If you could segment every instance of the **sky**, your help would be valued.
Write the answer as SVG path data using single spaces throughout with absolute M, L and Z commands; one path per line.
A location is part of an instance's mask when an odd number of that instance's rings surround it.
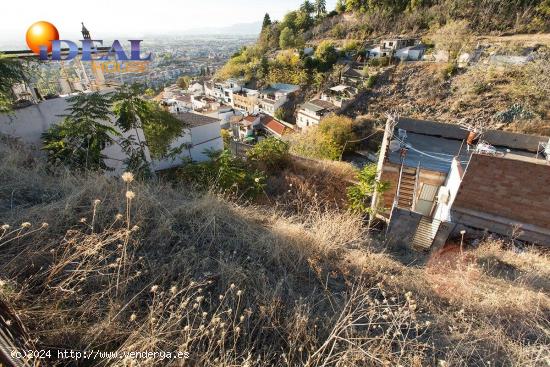
M 0 44 L 23 44 L 27 28 L 36 21 L 43 20 L 51 22 L 58 28 L 61 39 L 80 39 L 80 22 L 83 21 L 95 39 L 109 39 L 115 37 L 142 37 L 153 34 L 168 34 L 182 32 L 191 29 L 211 27 L 218 28 L 243 23 L 260 22 L 267 11 L 273 19 L 280 19 L 287 11 L 297 9 L 303 0 L 135 0 L 131 1 L 119 0 L 59 0 L 55 1 L 33 0 L 9 0 L 2 2 L 0 13 Z M 327 10 L 334 9 L 336 0 L 327 0 Z

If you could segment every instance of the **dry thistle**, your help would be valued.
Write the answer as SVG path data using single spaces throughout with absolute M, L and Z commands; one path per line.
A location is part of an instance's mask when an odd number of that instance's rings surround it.
M 45 222 L 43 224 L 42 222 L 41 228 L 46 229 L 49 227 L 49 224 Z
M 119 215 L 118 213 L 115 217 L 116 220 L 121 220 L 123 219 L 123 215 L 119 213 Z
M 157 292 L 158 288 L 158 285 L 154 285 L 152 286 L 150 291 L 153 293 Z
M 96 206 L 100 204 L 101 202 L 101 200 L 97 199 L 95 201 L 94 199 L 93 205 Z
M 130 172 L 124 172 L 121 177 L 123 181 L 127 183 L 131 183 L 134 179 L 134 175 Z
M 134 313 L 132 313 L 130 317 L 130 321 L 132 321 L 132 322 L 136 320 L 137 319 L 137 315 Z
M 135 193 L 132 191 L 127 191 L 126 194 L 126 198 L 130 200 L 134 199 L 135 197 Z
M 22 228 L 26 229 L 31 227 L 32 226 L 30 222 L 24 222 L 21 224 L 21 228 Z
M 1 229 L 5 231 L 9 230 L 10 229 L 10 225 L 6 224 L 2 225 Z
M 177 288 L 176 286 L 172 286 L 170 289 L 171 294 L 174 295 L 177 293 Z

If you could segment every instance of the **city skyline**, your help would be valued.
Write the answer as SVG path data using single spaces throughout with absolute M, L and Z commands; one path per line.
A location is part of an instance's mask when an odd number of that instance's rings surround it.
M 170 35 L 215 32 L 215 29 L 231 28 L 236 25 L 242 25 L 235 28 L 237 33 L 245 33 L 249 29 L 253 32 L 262 20 L 265 13 L 269 13 L 272 19 L 281 19 L 286 12 L 300 8 L 301 0 L 235 0 L 231 1 L 219 0 L 210 0 L 179 2 L 160 6 L 141 0 L 132 1 L 131 5 L 126 2 L 115 2 L 104 0 L 97 0 L 83 12 L 81 7 L 76 7 L 73 1 L 63 0 L 56 2 L 55 6 L 43 1 L 30 0 L 24 3 L 10 2 L 4 4 L 2 20 L 0 24 L 0 47 L 8 45 L 13 46 L 25 45 L 24 36 L 27 29 L 34 21 L 45 20 L 51 22 L 58 28 L 61 38 L 72 39 L 80 37 L 80 22 L 84 22 L 96 39 L 110 39 L 114 37 L 143 37 L 155 35 Z M 334 9 L 336 0 L 327 0 L 327 10 Z

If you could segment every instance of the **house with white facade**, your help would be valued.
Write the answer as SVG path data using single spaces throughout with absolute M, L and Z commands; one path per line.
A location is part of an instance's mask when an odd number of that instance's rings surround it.
M 191 96 L 192 107 L 193 111 L 202 112 L 204 112 L 216 110 L 221 106 L 219 102 L 215 99 L 214 98 L 200 95 L 201 96 L 193 96 L 195 95 Z
M 426 50 L 426 46 L 421 44 L 417 44 L 419 45 L 410 46 L 396 50 L 394 56 L 402 61 L 417 61 L 422 60 Z
M 414 38 L 394 38 L 392 39 L 386 39 L 381 42 L 379 46 L 372 48 L 368 50 L 368 56 L 371 58 L 390 57 L 394 57 L 398 50 L 418 45 L 418 39 Z
M 279 83 L 275 83 L 266 88 L 260 91 L 260 96 L 258 102 L 260 112 L 268 114 L 274 116 L 275 112 L 288 100 L 289 96 L 296 92 L 300 90 L 300 87 L 296 85 Z
M 299 128 L 305 129 L 311 126 L 318 125 L 323 118 L 329 114 L 338 110 L 338 107 L 331 103 L 327 101 L 317 99 L 305 103 L 301 106 L 299 110 L 297 115 L 297 119 L 296 123 Z
M 66 114 L 69 104 L 67 101 L 68 96 L 65 96 L 41 101 L 16 109 L 10 114 L 0 114 L 0 134 L 15 138 L 27 145 L 36 148 L 35 152 L 41 154 L 42 140 L 42 134 L 52 126 L 59 123 L 62 119 L 61 115 Z M 116 126 L 113 120 L 103 122 L 119 131 L 122 137 L 113 137 L 116 143 L 110 145 L 103 149 L 102 153 L 105 157 L 105 164 L 111 170 L 106 173 L 109 175 L 119 175 L 125 171 L 125 161 L 127 157 L 119 144 L 121 138 L 124 139 L 132 138 L 136 141 L 145 141 L 145 135 L 141 129 L 133 129 L 127 132 L 120 131 Z M 150 155 L 147 148 L 145 152 L 147 161 L 150 161 Z
M 221 151 L 224 147 L 221 133 L 220 120 L 210 117 L 190 112 L 186 112 L 175 115 L 184 125 L 183 134 L 170 144 L 170 149 L 179 152 L 173 156 L 159 160 L 155 160 L 151 163 L 155 171 L 164 170 L 180 166 L 191 161 L 201 162 L 209 159 L 209 152 Z
M 231 130 L 234 136 L 240 140 L 253 139 L 255 138 L 255 132 L 261 125 L 261 115 L 250 115 L 240 121 L 231 124 Z
M 187 112 L 192 110 L 192 96 L 186 94 L 181 95 L 177 95 L 172 98 L 168 99 L 163 99 L 160 104 L 165 107 L 170 113 L 174 113 Z
M 222 128 L 226 129 L 230 128 L 230 124 L 241 121 L 245 117 L 242 112 L 229 106 L 220 106 L 218 109 L 211 110 L 200 112 L 203 115 L 218 119 Z

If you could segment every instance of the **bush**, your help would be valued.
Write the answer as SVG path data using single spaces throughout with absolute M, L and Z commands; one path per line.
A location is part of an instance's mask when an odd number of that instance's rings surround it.
M 454 63 L 449 63 L 443 67 L 440 71 L 440 74 L 443 79 L 446 80 L 450 78 L 456 74 L 458 70 L 458 68 L 456 64 Z
M 362 214 L 366 214 L 371 212 L 370 202 L 369 202 L 373 194 L 378 192 L 379 193 L 386 191 L 389 187 L 389 183 L 380 182 L 376 180 L 377 170 L 376 164 L 370 164 L 363 168 L 358 175 L 358 183 L 348 188 L 347 193 L 348 201 L 348 205 L 351 210 Z
M 178 170 L 178 175 L 181 179 L 194 185 L 197 190 L 208 190 L 212 188 L 225 194 L 244 196 L 251 198 L 257 197 L 264 189 L 265 176 L 260 172 L 251 169 L 241 160 L 233 157 L 230 151 L 224 150 L 225 151 L 212 153 L 210 156 L 211 160 L 206 162 L 188 164 Z
M 261 141 L 250 150 L 247 153 L 247 157 L 250 161 L 252 163 L 258 166 L 258 168 L 269 171 L 274 171 L 285 167 L 289 160 L 289 148 L 288 144 L 276 138 L 271 137 Z
M 355 135 L 353 131 L 353 123 L 352 119 L 344 116 L 332 115 L 322 120 L 319 126 L 319 131 L 329 139 L 337 146 L 339 150 L 348 150 L 352 148 L 350 141 L 355 140 Z
M 349 142 L 355 140 L 355 135 L 353 131 L 353 122 L 350 118 L 336 115 L 332 115 L 322 120 L 319 125 L 308 129 L 305 133 L 295 135 L 290 137 L 290 151 L 301 156 L 317 159 L 339 160 L 343 153 L 352 149 L 354 144 Z
M 367 80 L 366 84 L 367 88 L 373 88 L 376 83 L 377 79 L 377 75 L 370 75 Z

